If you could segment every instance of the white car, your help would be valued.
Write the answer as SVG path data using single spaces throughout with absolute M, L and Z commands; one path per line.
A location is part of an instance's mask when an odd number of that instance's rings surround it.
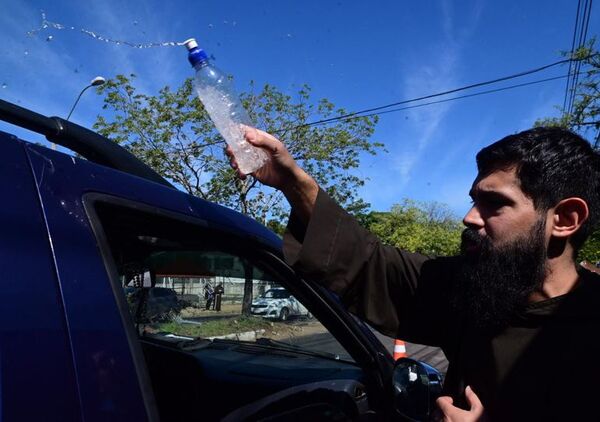
M 285 288 L 279 287 L 269 289 L 252 303 L 251 308 L 251 314 L 262 316 L 265 318 L 271 318 L 278 319 L 285 322 L 291 316 L 302 316 L 311 317 L 310 312 L 293 296 Z

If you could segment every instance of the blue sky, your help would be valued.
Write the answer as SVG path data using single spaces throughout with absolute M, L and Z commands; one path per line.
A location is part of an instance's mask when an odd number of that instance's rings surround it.
M 140 49 L 99 41 L 78 31 L 83 28 L 108 38 L 138 43 L 181 41 L 194 36 L 205 50 L 216 57 L 216 65 L 234 75 L 240 91 L 253 79 L 260 85 L 267 82 L 292 95 L 305 82 L 313 88 L 314 99 L 323 97 L 348 110 L 359 110 L 438 92 L 535 68 L 559 60 L 561 51 L 570 49 L 577 3 L 573 0 L 524 1 L 520 0 L 397 1 L 239 1 L 207 0 L 195 2 L 149 0 L 86 2 L 58 0 L 4 0 L 0 23 L 0 98 L 47 115 L 66 116 L 79 92 L 95 75 L 138 74 L 136 85 L 144 93 L 155 94 L 164 85 L 175 87 L 192 74 L 183 46 Z M 357 173 L 370 179 L 360 194 L 378 210 L 386 210 L 404 198 L 443 201 L 460 217 L 469 208 L 468 190 L 476 173 L 474 156 L 480 148 L 506 135 L 529 128 L 537 118 L 558 114 L 554 106 L 564 102 L 565 79 L 523 88 L 383 115 L 372 139 L 385 143 L 388 153 L 365 157 Z M 101 109 L 102 99 L 91 90 L 86 91 L 71 119 L 90 128 Z M 509 85 L 567 74 L 566 66 L 505 83 Z M 29 37 L 26 32 L 40 27 L 42 9 L 49 20 L 77 30 L 49 28 Z M 0 130 L 11 131 L 28 140 L 41 141 L 41 137 L 0 123 Z M 598 7 L 592 11 L 588 36 L 597 35 L 600 25 Z

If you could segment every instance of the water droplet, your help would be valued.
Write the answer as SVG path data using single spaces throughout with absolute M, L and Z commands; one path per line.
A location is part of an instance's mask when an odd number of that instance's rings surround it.
M 7 88 L 8 85 L 5 83 L 3 83 L 2 86 L 3 89 Z
M 24 53 L 24 55 L 28 55 L 29 54 L 28 50 L 25 50 Z
M 138 25 L 138 21 L 136 20 L 134 21 L 133 22 L 134 27 L 135 26 Z
M 214 26 L 212 23 L 208 25 L 208 28 L 212 29 Z
M 227 25 L 229 23 L 226 19 L 225 21 L 224 19 L 223 24 Z
M 236 26 L 237 24 L 236 20 L 235 22 L 234 20 L 232 23 L 232 26 Z
M 53 37 L 54 36 L 50 35 L 46 38 L 47 43 L 48 42 L 52 41 Z
M 285 36 L 288 38 L 292 38 L 292 34 L 289 33 Z

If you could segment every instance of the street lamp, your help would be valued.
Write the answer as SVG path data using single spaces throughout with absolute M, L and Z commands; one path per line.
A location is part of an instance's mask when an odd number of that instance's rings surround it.
M 87 86 L 83 88 L 81 92 L 79 94 L 68 115 L 66 119 L 68 121 L 76 106 L 83 93 L 89 88 L 93 86 L 97 86 L 102 85 L 106 82 L 105 78 L 100 76 L 96 76 L 98 77 L 93 78 Z M 51 143 L 51 148 L 52 150 L 56 150 L 56 145 L 55 143 Z
M 83 93 L 89 88 L 95 86 L 103 85 L 106 81 L 105 78 L 101 77 L 102 76 L 98 76 L 96 77 L 90 81 L 90 84 L 83 88 L 72 107 L 66 119 L 68 121 L 76 106 Z

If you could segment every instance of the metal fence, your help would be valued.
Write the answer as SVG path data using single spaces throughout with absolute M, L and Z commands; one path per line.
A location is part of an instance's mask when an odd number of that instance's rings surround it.
M 197 305 L 200 306 L 204 304 L 206 299 L 206 291 L 213 290 L 220 285 L 223 287 L 222 303 L 241 304 L 243 299 L 244 293 L 245 280 L 240 278 L 216 276 L 217 277 L 157 277 L 156 283 L 156 287 L 172 288 L 179 296 L 185 296 L 186 300 L 194 303 L 197 297 Z M 253 280 L 252 291 L 252 299 L 256 298 L 263 294 L 268 289 L 277 285 L 271 281 L 257 280 Z

